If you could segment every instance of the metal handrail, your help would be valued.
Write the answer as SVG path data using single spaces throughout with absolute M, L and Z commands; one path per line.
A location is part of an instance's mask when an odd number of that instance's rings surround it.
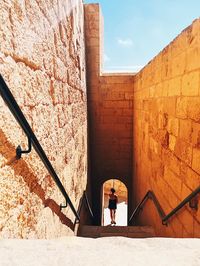
M 30 152 L 31 148 L 30 149 L 31 145 L 32 144 L 35 150 L 42 161 L 47 170 L 54 180 L 60 191 L 64 197 L 66 202 L 65 206 L 60 205 L 61 209 L 65 207 L 67 207 L 68 203 L 77 220 L 80 221 L 80 217 L 76 210 L 75 209 L 67 193 L 61 182 L 54 169 L 52 165 L 48 159 L 43 149 L 25 117 L 15 99 L 5 82 L 1 74 L 0 75 L 0 94 L 10 110 L 17 121 L 25 133 L 28 139 L 29 147 L 28 151 L 22 151 L 20 146 L 17 147 L 16 154 L 16 158 L 18 159 L 20 158 L 22 153 L 26 153 Z
M 92 211 L 92 209 L 90 205 L 86 191 L 84 189 L 83 195 L 81 199 L 81 201 L 78 211 L 79 216 L 80 216 L 84 201 L 86 202 L 86 206 L 89 212 L 92 219 L 93 221 L 94 219 L 94 215 Z M 78 222 L 76 218 L 75 220 L 75 224 Z
M 130 217 L 129 222 L 130 223 L 132 219 L 136 217 L 142 209 L 144 205 L 148 199 L 151 199 L 156 207 L 157 210 L 162 221 L 163 226 L 164 225 L 167 225 L 169 219 L 173 216 L 184 206 L 188 203 L 189 203 L 190 208 L 197 209 L 197 202 L 193 205 L 191 202 L 192 199 L 199 193 L 200 193 L 200 186 L 199 186 L 182 201 L 171 211 L 166 215 L 159 202 L 157 198 L 153 192 L 149 190 L 146 194 L 142 200 L 137 206 Z
M 165 218 L 165 214 L 164 211 L 159 203 L 159 202 L 156 197 L 154 193 L 153 192 L 149 190 L 146 194 L 142 200 L 137 206 L 134 210 L 132 214 L 129 219 L 129 224 L 130 222 L 142 209 L 147 200 L 150 199 L 154 202 L 154 206 L 155 205 L 159 215 L 162 220 L 164 216 Z
M 91 208 L 88 197 L 86 193 L 86 192 L 85 190 L 83 195 L 85 199 L 86 203 L 86 205 L 90 214 L 91 218 L 94 219 L 94 215 Z

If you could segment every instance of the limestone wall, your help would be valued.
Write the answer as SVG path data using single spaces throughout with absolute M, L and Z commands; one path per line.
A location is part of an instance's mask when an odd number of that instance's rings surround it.
M 0 11 L 0 72 L 10 88 L 56 171 L 77 209 L 79 200 L 86 186 L 87 178 L 87 137 L 85 61 L 83 17 L 83 5 L 81 0 L 58 1 L 54 0 L 7 1 L 1 0 Z M 20 161 L 14 160 L 16 147 L 20 144 L 23 148 L 27 148 L 27 139 L 8 109 L 2 99 L 0 99 L 0 238 L 48 238 L 73 234 L 71 229 L 74 218 L 69 208 L 59 212 L 59 204 L 64 203 L 64 199 L 34 150 L 28 155 L 24 155 Z
M 90 157 L 91 173 L 91 182 L 93 193 L 93 203 L 96 219 L 99 224 L 101 220 L 100 216 L 102 197 L 101 192 L 104 181 L 113 178 L 118 178 L 125 183 L 127 187 L 130 187 L 132 172 L 132 127 L 133 79 L 134 75 L 124 74 L 108 74 L 102 73 L 103 57 L 103 20 L 100 8 L 98 4 L 85 5 L 85 25 L 86 47 L 88 98 L 89 122 Z
M 95 158 L 93 168 L 97 176 L 105 180 L 111 177 L 118 177 L 122 180 L 126 180 L 126 184 L 128 183 L 128 179 L 131 175 L 131 165 L 132 161 L 131 157 L 132 135 L 132 118 L 133 76 L 119 75 L 110 74 L 101 76 L 99 80 L 99 87 L 97 91 L 92 87 L 92 95 L 90 101 L 93 107 L 91 117 L 92 115 L 93 149 L 93 158 Z
M 186 29 L 142 70 L 135 76 L 134 89 L 134 121 L 133 125 L 134 155 L 133 161 L 134 167 L 134 178 L 135 204 L 138 203 L 149 189 L 154 191 L 166 213 L 170 211 L 199 185 L 200 179 L 200 20 L 195 20 L 191 26 Z M 170 221 L 168 227 L 163 226 L 153 204 L 149 201 L 140 216 L 139 222 L 145 224 L 154 224 L 158 235 L 182 237 L 200 237 L 200 208 L 196 211 L 191 209 L 187 206 L 172 219 Z

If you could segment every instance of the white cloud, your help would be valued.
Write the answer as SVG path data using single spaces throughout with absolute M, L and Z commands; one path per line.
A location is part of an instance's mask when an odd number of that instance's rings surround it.
M 133 41 L 129 38 L 124 39 L 118 38 L 117 43 L 118 41 L 118 44 L 125 47 L 129 47 L 133 45 Z
M 106 55 L 108 54 L 104 54 L 104 63 L 107 62 L 111 61 L 110 60 L 110 58 Z

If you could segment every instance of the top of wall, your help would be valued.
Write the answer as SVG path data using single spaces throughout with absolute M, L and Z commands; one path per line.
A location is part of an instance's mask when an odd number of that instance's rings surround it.
M 139 87 L 142 88 L 152 85 L 151 84 L 159 83 L 162 80 L 166 80 L 184 74 L 185 71 L 189 71 L 194 70 L 199 67 L 198 64 L 194 64 L 194 59 L 191 66 L 190 62 L 194 56 L 194 53 L 196 53 L 196 58 L 198 58 L 200 51 L 200 19 L 195 19 L 191 25 L 186 28 L 168 45 L 157 55 L 141 70 L 137 74 L 135 78 L 137 80 L 142 78 L 142 75 L 149 76 L 148 84 L 146 83 Z M 136 91 L 138 89 L 135 87 Z

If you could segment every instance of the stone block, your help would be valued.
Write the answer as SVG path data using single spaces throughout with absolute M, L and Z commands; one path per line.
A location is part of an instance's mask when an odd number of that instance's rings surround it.
M 127 116 L 132 117 L 133 116 L 133 112 L 132 108 L 124 108 L 123 107 L 122 112 L 123 115 L 129 117 Z
M 192 126 L 192 143 L 193 147 L 198 148 L 200 148 L 200 124 L 198 123 L 194 123 L 193 121 Z
M 176 150 L 175 149 L 176 143 L 176 139 L 178 139 L 174 136 L 170 134 L 169 135 L 169 149 L 172 151 Z
M 162 83 L 162 96 L 164 97 L 168 96 L 169 86 L 169 81 L 167 80 L 163 82 Z
M 174 58 L 173 57 L 172 66 L 172 70 L 171 68 L 172 73 L 172 77 L 177 77 L 175 76 L 183 75 L 184 72 L 186 67 L 186 53 L 184 52 L 178 55 Z
M 94 13 L 94 15 L 98 14 L 99 12 L 99 4 L 85 4 L 84 7 L 86 13 Z
M 183 231 L 183 237 L 193 237 L 194 235 L 194 219 L 192 215 L 187 209 L 186 207 L 183 207 L 182 211 L 178 213 L 178 218 L 179 216 L 180 221 L 184 221 L 181 223 L 183 224 L 183 228 L 186 232 Z
M 179 120 L 176 118 L 170 116 L 169 118 L 168 116 L 167 125 L 167 129 L 169 133 L 177 137 L 178 136 L 179 128 Z
M 199 238 L 200 238 L 200 223 L 194 219 L 194 237 Z
M 167 97 L 163 98 L 163 113 L 167 113 L 169 115 L 175 116 L 176 104 L 176 97 Z
M 149 97 L 153 98 L 154 96 L 155 98 L 155 94 L 156 86 L 151 86 L 149 89 Z
M 177 139 L 175 147 L 175 152 L 176 156 L 182 160 L 187 164 L 190 166 L 191 166 L 192 160 L 192 148 L 190 144 L 178 138 Z
M 195 148 L 193 149 L 192 164 L 192 169 L 193 169 L 198 173 L 200 174 L 200 149 Z
M 166 162 L 165 163 L 166 168 L 167 167 L 173 172 L 177 175 L 180 176 L 180 165 L 181 167 L 180 160 L 175 156 L 174 155 L 174 154 L 167 150 L 166 150 L 162 152 L 162 161 Z
M 116 108 L 114 107 L 121 108 L 127 108 L 131 107 L 130 104 L 132 102 L 128 101 L 113 101 L 107 100 L 109 101 L 105 101 L 103 104 L 105 108 Z
M 149 142 L 149 146 L 150 150 L 151 150 L 156 154 L 160 153 L 159 152 L 159 146 L 157 141 L 151 137 L 150 136 Z
M 129 92 L 125 93 L 125 99 L 128 100 L 133 100 L 133 92 L 127 93 Z
M 163 204 L 162 206 L 165 211 L 165 212 L 169 212 L 173 209 L 172 208 L 176 207 L 179 201 L 179 199 L 177 197 L 176 193 L 174 193 L 174 192 L 165 179 L 161 178 L 160 178 L 157 183 L 158 184 L 159 190 L 162 194 L 165 201 L 162 202 L 165 203 L 163 207 Z
M 182 186 L 181 196 L 181 200 L 183 200 L 189 195 L 192 193 L 192 190 L 187 186 L 183 183 Z
M 162 83 L 160 83 L 155 86 L 154 97 L 162 97 L 163 90 Z
M 188 104 L 188 108 L 187 106 L 188 114 L 188 118 L 189 118 L 197 122 L 200 122 L 200 97 L 191 97 L 190 99 L 189 97 Z
M 199 93 L 199 75 L 200 77 L 199 71 L 194 71 L 196 72 L 192 72 L 183 76 L 182 81 L 182 89 L 181 91 L 183 96 L 197 96 Z
M 168 46 L 163 50 L 162 55 L 162 70 L 161 70 L 162 72 L 161 77 L 162 75 L 162 80 L 165 80 L 170 78 L 171 76 L 171 51 L 170 46 Z
M 169 132 L 168 134 L 167 130 L 163 129 L 159 129 L 157 132 L 156 137 L 157 140 L 163 147 L 168 148 L 169 144 Z
M 181 196 L 182 184 L 182 180 L 174 173 L 167 167 L 165 167 L 164 176 L 164 178 L 169 185 L 177 196 L 180 198 Z
M 187 114 L 188 112 L 188 98 L 186 97 L 180 97 L 177 99 L 176 108 L 176 116 L 179 118 L 185 119 L 189 116 Z
M 185 141 L 189 143 L 191 143 L 192 133 L 192 122 L 189 120 L 184 120 L 180 119 L 180 124 L 179 137 Z
M 115 74 L 117 75 L 113 74 L 103 74 L 100 78 L 100 83 L 105 84 L 123 84 L 123 87 L 126 83 L 130 91 L 130 88 L 134 89 L 133 88 L 133 81 L 134 75 L 129 75 L 123 74 L 125 75 Z
M 96 37 L 92 37 L 88 38 L 87 42 L 87 46 L 90 46 L 99 47 L 99 40 L 98 36 Z
M 169 80 L 168 85 L 168 96 L 179 96 L 181 93 L 181 79 L 182 78 L 179 77 Z
M 171 218 L 169 222 L 170 227 L 172 227 L 172 232 L 169 233 L 169 235 L 173 235 L 175 237 L 182 238 L 183 236 L 183 226 L 179 218 L 177 217 L 179 216 L 173 216 L 172 220 Z
M 184 183 L 192 190 L 196 189 L 199 185 L 200 181 L 200 175 L 194 171 L 190 168 L 189 167 L 185 170 L 187 171 L 182 175 L 182 178 L 184 178 Z
M 189 71 L 196 70 L 200 68 L 200 50 L 199 46 L 197 46 L 192 48 L 191 48 L 186 51 L 186 70 Z

